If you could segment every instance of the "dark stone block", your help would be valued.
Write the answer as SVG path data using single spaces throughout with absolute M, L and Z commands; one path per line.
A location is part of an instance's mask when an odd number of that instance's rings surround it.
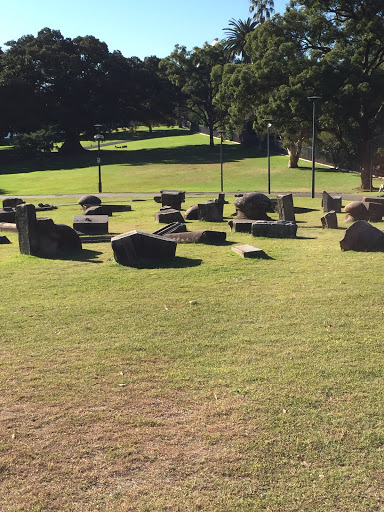
M 293 197 L 291 193 L 287 194 L 277 195 L 277 203 L 276 208 L 279 215 L 279 219 L 282 220 L 295 222 L 295 214 L 294 210 Z
M 162 201 L 161 199 L 161 195 L 156 195 L 158 196 L 154 196 L 154 198 L 153 198 L 156 203 L 160 203 L 160 205 Z
M 5 236 L 3 235 L 1 236 L 0 237 L 0 244 L 9 244 L 11 243 L 9 239 Z
M 344 237 L 340 242 L 340 246 L 343 251 L 353 250 L 354 251 L 384 251 L 384 233 L 364 220 L 358 220 L 346 230 Z
M 55 224 L 56 230 L 58 237 L 58 250 L 59 254 L 65 254 L 74 252 L 78 251 L 82 249 L 81 239 L 74 229 L 67 225 L 63 224 Z
M 168 224 L 170 223 L 177 222 L 184 223 L 184 220 L 182 215 L 179 210 L 171 209 L 166 209 L 155 213 L 155 221 L 159 223 L 164 223 Z
M 132 211 L 132 209 L 131 205 L 113 204 L 103 204 L 102 206 L 103 208 L 107 208 L 112 212 L 127 212 Z
M 8 197 L 3 199 L 3 208 L 16 208 L 16 206 L 26 203 L 23 200 L 23 199 L 16 197 Z
M 185 201 L 185 192 L 181 191 L 162 191 L 161 196 L 161 202 L 163 206 L 169 206 L 173 208 L 173 209 L 180 210 L 181 208 L 181 203 Z
M 78 200 L 78 204 L 79 204 L 82 206 L 99 206 L 101 203 L 102 202 L 100 198 L 94 195 L 85 195 Z
M 323 229 L 338 229 L 338 222 L 336 212 L 332 211 L 326 213 L 321 219 Z
M 382 221 L 383 213 L 383 209 L 384 209 L 382 204 L 374 202 L 369 202 L 367 203 L 366 203 L 368 211 L 369 218 L 367 219 L 371 222 L 380 222 Z
M 255 221 L 251 219 L 240 219 L 234 218 L 236 219 L 229 220 L 228 223 L 231 229 L 231 231 L 236 232 L 240 232 L 251 233 L 251 231 L 252 225 Z
M 271 211 L 272 205 L 271 201 L 266 195 L 259 193 L 248 193 L 250 194 L 245 194 L 235 200 L 234 204 L 236 208 L 237 218 L 245 218 L 257 220 L 270 220 L 270 218 L 266 213 Z
M 325 191 L 323 191 L 322 198 L 323 211 L 326 212 L 334 211 L 337 213 L 341 213 L 342 203 L 342 196 L 340 195 L 332 195 L 328 193 Z
M 0 209 L 0 222 L 16 223 L 15 222 L 15 210 L 14 208 L 6 207 L 2 209 Z
M 83 214 L 86 215 L 105 215 L 112 216 L 112 211 L 110 207 L 108 206 L 100 205 L 102 206 L 92 206 L 84 209 Z
M 204 231 L 199 231 L 179 233 L 171 233 L 163 235 L 167 238 L 174 240 L 179 243 L 195 243 L 214 244 L 218 244 L 223 243 L 226 239 L 226 232 L 221 232 L 209 230 Z
M 222 209 L 218 203 L 214 202 L 206 202 L 198 204 L 198 217 L 200 221 L 211 222 L 223 222 L 223 217 L 221 213 Z
M 114 257 L 117 263 L 127 266 L 135 266 L 150 263 L 169 261 L 174 260 L 177 243 L 164 237 L 139 231 L 134 230 L 112 238 L 111 241 Z
M 84 234 L 108 234 L 108 222 L 109 218 L 108 215 L 80 215 L 80 216 L 74 216 L 73 227 L 77 232 Z
M 16 224 L 18 231 L 20 253 L 28 255 L 37 255 L 39 247 L 37 223 L 35 209 L 35 205 L 26 203 L 16 206 Z
M 251 232 L 253 236 L 258 237 L 285 238 L 296 238 L 297 226 L 294 222 L 288 221 L 264 221 L 260 220 L 256 221 L 252 224 Z

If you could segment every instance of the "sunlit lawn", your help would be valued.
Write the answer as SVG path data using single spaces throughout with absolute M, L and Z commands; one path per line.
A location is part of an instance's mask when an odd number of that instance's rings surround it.
M 381 338 L 381 309 L 383 253 L 343 253 L 338 245 L 346 227 L 339 213 L 340 230 L 320 229 L 320 199 L 295 198 L 295 205 L 306 209 L 297 214 L 299 238 L 295 240 L 256 239 L 247 234 L 230 233 L 226 223 L 212 224 L 189 221 L 188 230 L 215 229 L 227 231 L 227 244 L 216 246 L 178 244 L 175 262 L 159 267 L 138 269 L 119 266 L 114 260 L 110 244 L 87 244 L 79 256 L 63 260 L 49 260 L 19 255 L 16 234 L 7 233 L 13 244 L 0 246 L 1 303 L 0 368 L 1 397 L 0 422 L 0 509 L 5 512 L 86 511 L 173 511 L 364 512 L 384 509 L 382 462 L 384 442 L 383 415 L 383 352 Z M 160 226 L 153 221 L 158 205 L 152 199 L 131 203 L 134 211 L 112 215 L 109 231 L 116 233 L 137 229 L 152 232 Z M 64 205 L 49 214 L 55 221 L 70 224 L 81 209 L 69 199 L 51 199 Z M 248 243 L 263 248 L 271 260 L 243 260 L 231 250 L 231 245 Z M 224 206 L 227 220 L 234 211 L 233 197 L 227 196 L 231 204 Z M 191 196 L 183 206 L 189 206 L 198 200 Z
M 168 188 L 182 189 L 191 192 L 217 192 L 220 188 L 220 166 L 219 143 L 212 150 L 208 145 L 209 140 L 206 136 L 176 129 L 168 130 L 158 128 L 151 134 L 142 131 L 135 134 L 120 134 L 121 140 L 130 139 L 125 143 L 117 139 L 114 144 L 101 148 L 103 192 L 157 192 L 161 189 Z M 78 157 L 64 158 L 57 153 L 45 160 L 15 164 L 2 164 L 0 176 L 0 193 L 25 195 L 42 194 L 59 194 L 96 192 L 98 185 L 98 171 L 96 162 L 97 148 L 93 140 L 83 141 L 84 146 L 94 145 L 94 149 Z M 267 190 L 267 160 L 265 152 L 261 152 L 256 148 L 246 149 L 237 144 L 225 142 L 223 150 L 224 168 L 224 188 L 227 192 Z M 301 161 L 299 169 L 287 169 L 288 160 L 287 156 L 271 155 L 271 184 L 272 192 L 309 192 L 311 188 L 311 163 Z M 334 172 L 319 166 L 316 171 L 316 189 L 319 193 L 324 190 L 347 193 L 355 192 L 360 185 L 360 177 L 356 174 Z M 126 149 L 115 148 L 126 144 Z M 375 181 L 374 185 L 378 186 L 381 182 Z

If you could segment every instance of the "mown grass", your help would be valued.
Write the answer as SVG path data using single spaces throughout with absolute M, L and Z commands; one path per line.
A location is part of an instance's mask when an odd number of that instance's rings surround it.
M 135 134 L 119 133 L 120 139 L 105 141 L 116 143 L 101 149 L 103 192 L 156 192 L 164 188 L 186 189 L 191 192 L 217 192 L 220 188 L 220 170 L 219 143 L 214 149 L 210 149 L 208 137 L 198 134 L 191 134 L 185 130 L 157 128 L 151 135 L 148 131 L 139 131 Z M 84 146 L 94 145 L 94 149 L 80 156 L 70 158 L 54 153 L 40 161 L 17 163 L 2 163 L 0 173 L 0 193 L 5 194 L 33 195 L 38 194 L 59 194 L 96 192 L 98 185 L 98 170 L 96 164 L 96 146 L 93 140 L 83 141 Z M 237 144 L 225 142 L 223 150 L 224 158 L 224 188 L 227 192 L 267 190 L 267 160 L 265 152 L 254 148 L 246 149 Z M 287 169 L 288 161 L 287 156 L 271 155 L 271 184 L 272 192 L 311 192 L 311 163 L 300 161 L 300 169 Z M 316 189 L 319 193 L 324 190 L 347 193 L 355 192 L 360 185 L 360 177 L 356 174 L 334 172 L 327 168 L 319 166 L 316 171 Z M 375 180 L 373 185 L 378 187 L 381 181 Z M 125 149 L 116 148 L 116 146 L 127 145 Z M 128 140 L 124 145 L 121 140 Z
M 382 461 L 384 445 L 382 418 L 383 352 L 381 340 L 381 303 L 383 254 L 342 252 L 338 244 L 344 233 L 343 214 L 339 214 L 340 229 L 322 231 L 320 199 L 295 198 L 295 206 L 307 209 L 298 215 L 298 240 L 256 239 L 247 234 L 230 233 L 226 224 L 188 223 L 188 229 L 226 229 L 228 244 L 216 246 L 178 244 L 176 262 L 159 267 L 138 269 L 119 266 L 114 262 L 110 244 L 87 245 L 77 259 L 49 260 L 19 255 L 15 235 L 9 234 L 12 244 L 1 246 L 1 349 L 0 508 L 6 512 L 23 511 L 248 511 L 349 511 L 364 512 L 384 509 Z M 132 203 L 133 212 L 115 214 L 110 220 L 110 232 L 133 230 L 155 231 L 154 213 L 158 207 L 152 200 Z M 231 244 L 249 243 L 263 248 L 272 260 L 243 260 L 231 250 Z M 69 223 L 79 207 L 70 204 L 52 212 L 54 220 Z M 225 215 L 229 218 L 235 207 L 226 204 Z M 188 198 L 186 208 L 198 199 Z

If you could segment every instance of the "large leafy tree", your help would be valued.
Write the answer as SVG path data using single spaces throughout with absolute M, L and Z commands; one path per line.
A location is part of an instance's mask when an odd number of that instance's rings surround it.
M 29 35 L 7 43 L 8 48 L 1 57 L 0 86 L 11 97 L 10 108 L 7 112 L 9 123 L 15 131 L 29 131 L 54 125 L 64 136 L 63 151 L 71 152 L 82 151 L 79 138 L 82 132 L 92 133 L 95 124 L 126 126 L 130 120 L 164 119 L 165 86 L 151 66 L 147 65 L 137 58 L 126 58 L 119 52 L 110 53 L 106 44 L 92 36 L 78 37 L 74 39 L 64 38 L 60 31 L 46 28 L 38 33 L 37 37 Z M 24 108 L 24 116 L 20 115 L 19 101 Z M 155 112 L 156 108 L 160 109 L 161 104 L 162 113 Z
M 215 128 L 223 123 L 227 112 L 217 105 L 216 100 L 220 85 L 223 66 L 227 61 L 227 56 L 222 44 L 218 43 L 214 45 L 210 45 L 206 43 L 202 48 L 196 47 L 191 51 L 187 51 L 186 47 L 177 45 L 171 55 L 162 61 L 162 66 L 169 80 L 178 87 L 184 96 L 185 100 L 191 119 L 203 124 L 209 129 L 210 137 L 210 145 L 214 146 L 214 140 L 213 133 Z
M 296 36 L 301 45 L 324 68 L 324 79 L 319 85 L 319 91 L 324 103 L 323 114 L 320 119 L 322 127 L 333 133 L 342 144 L 352 144 L 356 147 L 361 170 L 361 185 L 363 189 L 370 189 L 371 177 L 372 142 L 378 133 L 382 133 L 384 126 L 384 3 L 380 0 L 372 0 L 365 2 L 358 0 L 303 0 L 296 3 L 293 11 L 298 22 L 295 28 Z
M 226 37 L 225 42 L 225 49 L 229 52 L 231 60 L 237 56 L 241 57 L 242 62 L 247 63 L 251 62 L 249 55 L 245 52 L 245 47 L 247 35 L 255 29 L 258 23 L 258 22 L 248 17 L 246 21 L 231 19 L 228 23 L 228 27 L 224 29 Z
M 253 12 L 253 17 L 257 22 L 261 24 L 270 19 L 272 14 L 274 13 L 274 0 L 250 0 L 251 4 L 249 10 L 252 14 Z

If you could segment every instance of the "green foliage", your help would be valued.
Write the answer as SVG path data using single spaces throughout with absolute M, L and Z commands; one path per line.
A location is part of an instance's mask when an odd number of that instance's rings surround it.
M 243 62 L 249 63 L 250 59 L 245 50 L 246 39 L 248 34 L 252 32 L 257 26 L 257 21 L 252 21 L 249 17 L 246 21 L 231 19 L 228 24 L 230 26 L 224 29 L 226 36 L 224 47 L 229 53 L 232 61 L 236 56 L 240 55 Z
M 47 153 L 52 151 L 55 143 L 57 140 L 57 134 L 55 130 L 51 129 L 49 130 L 39 130 L 35 132 L 20 134 L 14 138 L 14 149 L 20 153 L 25 158 L 32 158 L 40 155 L 45 152 Z

